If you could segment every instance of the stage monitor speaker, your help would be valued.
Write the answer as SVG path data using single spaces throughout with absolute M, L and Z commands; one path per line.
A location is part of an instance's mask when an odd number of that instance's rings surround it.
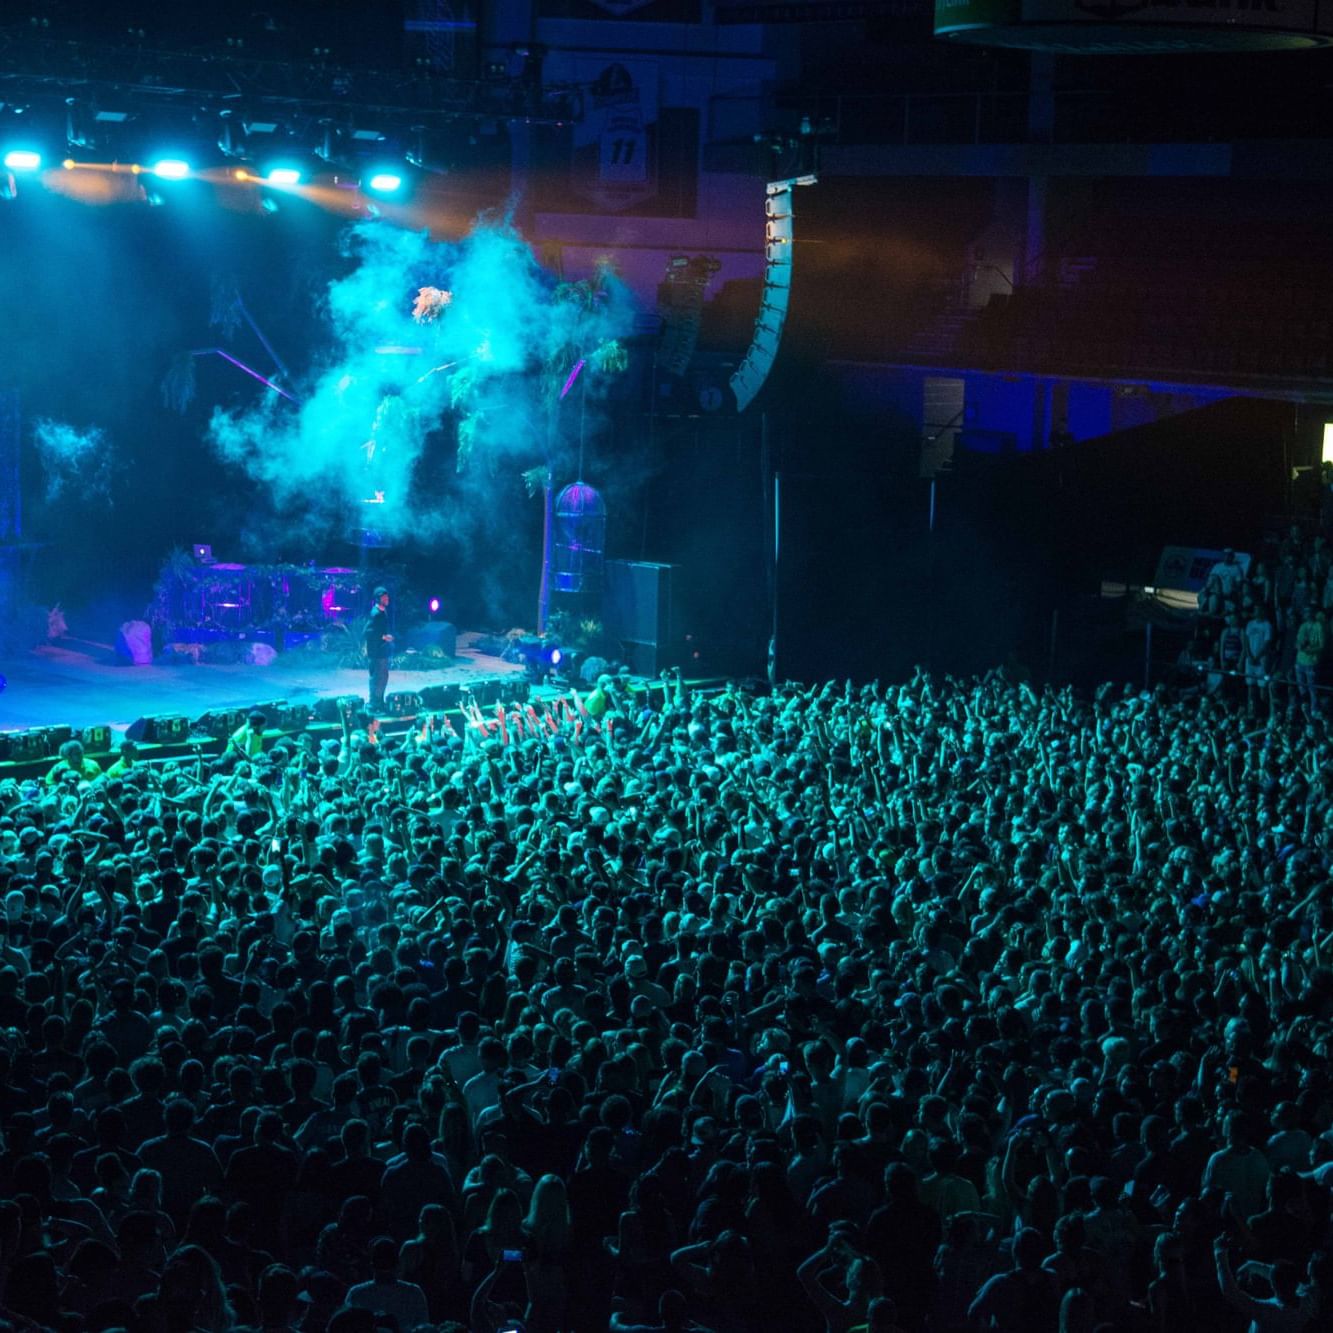
M 271 731 L 291 732 L 304 730 L 309 724 L 312 713 L 311 705 L 304 703 L 289 703 L 285 698 L 257 703 L 248 712 L 257 710 L 265 715 L 267 729 Z
M 183 715 L 169 714 L 165 715 L 147 715 L 139 718 L 127 728 L 126 738 L 139 743 L 164 744 L 180 743 L 187 740 L 190 733 L 190 720 Z
M 419 694 L 409 691 L 390 692 L 385 699 L 386 709 L 391 716 L 400 717 L 414 715 L 422 709 L 422 699 Z
M 56 724 L 41 728 L 46 737 L 49 753 L 56 754 L 62 745 L 74 737 L 73 728 L 68 724 Z
M 507 706 L 516 703 L 526 703 L 530 695 L 531 685 L 524 675 L 514 674 L 501 677 L 485 678 L 460 687 L 460 696 L 485 709 L 501 703 Z
M 210 710 L 195 720 L 193 727 L 194 731 L 225 741 L 246 722 L 247 710 L 238 708 Z
M 0 761 L 18 763 L 30 762 L 48 757 L 49 753 L 46 733 L 41 729 L 0 733 Z
M 335 697 L 325 697 L 317 700 L 313 709 L 313 718 L 317 721 L 328 723 L 339 723 L 341 719 L 341 707 L 346 706 L 354 715 L 364 710 L 366 701 L 361 697 L 353 695 L 342 695 Z
M 301 702 L 285 705 L 279 713 L 276 725 L 281 730 L 289 732 L 301 732 L 307 729 L 312 717 L 312 707 L 308 703 Z
M 33 728 L 0 733 L 0 761 L 22 763 L 43 759 L 50 756 L 50 745 L 44 728 Z
M 414 628 L 407 633 L 404 646 L 408 650 L 413 650 L 435 657 L 452 658 L 456 655 L 457 631 L 453 624 L 443 621 L 431 621 Z
M 86 754 L 105 754 L 111 751 L 111 731 L 109 726 L 105 724 L 98 724 L 81 729 L 79 737 Z
M 455 708 L 459 705 L 460 687 L 457 683 L 424 686 L 419 692 L 422 706 L 433 711 L 442 711 Z
M 651 562 L 611 560 L 605 562 L 605 588 L 603 602 L 603 626 L 607 634 L 622 645 L 625 662 L 636 675 L 656 675 L 670 660 L 676 648 L 672 596 L 672 565 Z

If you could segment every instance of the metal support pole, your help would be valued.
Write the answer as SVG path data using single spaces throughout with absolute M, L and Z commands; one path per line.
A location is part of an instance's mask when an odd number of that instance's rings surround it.
M 537 620 L 537 635 L 545 635 L 549 607 L 550 585 L 550 570 L 552 554 L 553 532 L 553 490 L 551 470 L 548 468 L 543 486 L 543 522 L 542 561 Z

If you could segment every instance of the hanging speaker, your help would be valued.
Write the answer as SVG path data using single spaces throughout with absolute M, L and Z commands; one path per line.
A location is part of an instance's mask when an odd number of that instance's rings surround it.
M 765 279 L 761 307 L 750 346 L 743 361 L 731 377 L 730 383 L 740 411 L 744 411 L 768 378 L 778 351 L 789 304 L 794 242 L 794 190 L 796 186 L 814 184 L 817 177 L 810 175 L 769 183 L 766 187 L 765 216 Z

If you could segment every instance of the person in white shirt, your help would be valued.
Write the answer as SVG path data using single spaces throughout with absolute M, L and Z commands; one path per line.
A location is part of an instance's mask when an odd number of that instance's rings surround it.
M 1205 1168 L 1202 1183 L 1205 1189 L 1219 1189 L 1233 1196 L 1240 1216 L 1248 1219 L 1263 1208 L 1265 1187 L 1271 1171 L 1264 1154 L 1249 1144 L 1241 1114 L 1232 1112 L 1226 1123 L 1227 1146 L 1212 1155 Z
M 1213 565 L 1206 578 L 1201 601 L 1205 614 L 1219 615 L 1224 614 L 1244 575 L 1241 565 L 1237 562 L 1234 550 L 1226 549 L 1221 560 Z
M 1271 1170 L 1275 1173 L 1285 1167 L 1298 1172 L 1310 1171 L 1313 1155 L 1314 1141 L 1311 1135 L 1301 1126 L 1299 1109 L 1295 1103 L 1288 1101 L 1279 1104 L 1273 1114 L 1271 1122 L 1275 1131 L 1267 1141 L 1264 1151 Z
M 476 1014 L 464 1011 L 457 1016 L 457 1041 L 443 1052 L 440 1058 L 448 1067 L 454 1079 L 460 1087 L 464 1087 L 468 1081 L 481 1071 L 481 1060 L 478 1052 L 480 1029 L 480 1023 Z
M 1244 645 L 1244 671 L 1250 707 L 1255 708 L 1259 700 L 1260 692 L 1267 689 L 1271 671 L 1272 653 L 1275 635 L 1274 630 L 1265 610 L 1260 606 L 1256 606 L 1243 631 Z
M 499 1103 L 501 1074 L 508 1062 L 507 1053 L 502 1042 L 495 1038 L 486 1038 L 479 1045 L 481 1070 L 463 1085 L 463 1096 L 473 1125 L 476 1126 L 483 1112 Z
M 421 1286 L 397 1279 L 398 1247 L 394 1241 L 385 1236 L 373 1241 L 371 1248 L 372 1280 L 351 1287 L 347 1294 L 346 1304 L 351 1307 L 393 1317 L 399 1329 L 404 1333 L 430 1322 L 426 1298 Z

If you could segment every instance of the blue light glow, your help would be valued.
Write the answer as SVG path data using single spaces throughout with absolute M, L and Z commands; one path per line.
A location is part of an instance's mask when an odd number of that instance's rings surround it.
M 160 179 L 169 180 L 181 180 L 187 178 L 190 174 L 191 169 L 189 163 L 183 159 L 171 158 L 165 158 L 157 161 L 151 168 L 152 174 Z
M 42 165 L 42 155 L 33 149 L 12 149 L 6 153 L 3 162 L 6 169 L 17 172 L 37 171 Z
M 393 193 L 400 189 L 403 183 L 402 175 L 392 171 L 379 171 L 370 176 L 368 183 L 368 188 L 378 193 Z

